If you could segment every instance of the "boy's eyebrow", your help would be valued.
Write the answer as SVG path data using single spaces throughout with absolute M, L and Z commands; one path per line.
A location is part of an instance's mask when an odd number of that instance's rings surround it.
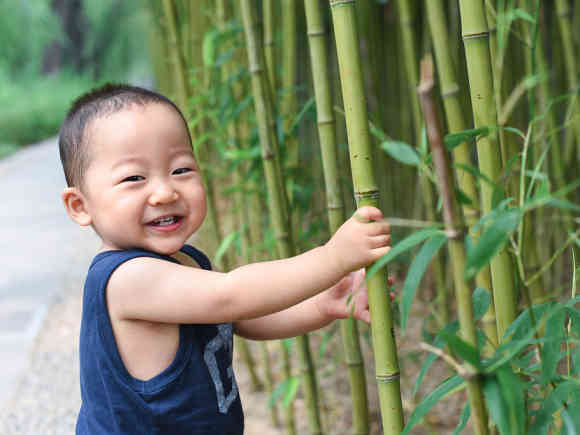
M 118 167 L 129 164 L 134 163 L 140 163 L 144 160 L 143 159 L 138 157 L 132 156 L 128 156 L 120 159 L 113 164 L 112 169 L 116 169 Z

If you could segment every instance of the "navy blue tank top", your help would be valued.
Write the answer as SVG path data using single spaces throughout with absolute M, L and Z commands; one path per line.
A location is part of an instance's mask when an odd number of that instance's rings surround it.
M 150 257 L 178 263 L 174 258 L 143 250 L 136 250 L 102 252 L 93 259 L 85 282 L 80 340 L 80 372 L 82 404 L 77 421 L 76 430 L 77 435 L 113 434 L 232 435 L 242 435 L 244 425 L 242 408 L 232 366 L 233 336 L 232 324 L 180 324 L 179 345 L 173 361 L 166 369 L 152 379 L 144 381 L 132 377 L 126 369 L 118 352 L 107 308 L 106 297 L 106 288 L 109 278 L 116 268 L 124 262 L 137 257 Z M 204 254 L 187 244 L 180 250 L 192 258 L 204 269 L 211 269 L 210 262 Z

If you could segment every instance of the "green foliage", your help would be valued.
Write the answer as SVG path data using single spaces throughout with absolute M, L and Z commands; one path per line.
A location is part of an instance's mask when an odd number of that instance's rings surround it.
M 0 143 L 5 144 L 5 150 L 15 150 L 19 146 L 33 143 L 56 134 L 63 119 L 73 99 L 93 86 L 92 80 L 67 74 L 57 76 L 29 79 L 17 83 L 13 83 L 7 80 L 0 89 L 0 104 L 3 108 L 0 118 Z

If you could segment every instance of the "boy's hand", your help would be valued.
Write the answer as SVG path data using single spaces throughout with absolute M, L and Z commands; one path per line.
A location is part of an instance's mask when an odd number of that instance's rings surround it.
M 366 266 L 376 261 L 389 251 L 391 239 L 389 225 L 383 218 L 381 211 L 374 207 L 366 206 L 358 209 L 351 218 L 343 224 L 325 246 L 342 273 L 346 275 L 348 273 Z
M 364 269 L 360 269 L 350 273 L 346 276 L 334 286 L 326 291 L 320 294 L 316 299 L 317 306 L 322 316 L 330 320 L 346 318 L 352 315 L 355 319 L 370 323 L 370 317 L 367 286 L 364 284 L 365 274 Z M 388 284 L 391 287 L 394 281 L 389 275 Z M 390 294 L 391 300 L 395 299 L 392 291 Z

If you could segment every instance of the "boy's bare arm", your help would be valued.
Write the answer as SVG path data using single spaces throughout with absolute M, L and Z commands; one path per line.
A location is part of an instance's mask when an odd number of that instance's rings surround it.
M 259 317 L 284 310 L 309 298 L 333 285 L 349 272 L 375 261 L 388 251 L 389 228 L 378 209 L 366 207 L 357 212 L 359 216 L 350 218 L 326 245 L 288 259 L 247 265 L 228 273 L 222 273 L 191 268 L 160 260 L 144 257 L 137 258 L 124 263 L 113 273 L 107 287 L 107 299 L 110 313 L 119 319 L 135 319 L 166 323 L 209 323 L 232 322 Z
M 337 319 L 345 318 L 352 315 L 356 319 L 370 323 L 370 317 L 367 288 L 364 283 L 365 275 L 363 269 L 351 273 L 327 290 L 285 310 L 255 319 L 245 320 L 234 323 L 235 334 L 254 340 L 265 340 L 287 338 L 296 336 L 322 328 Z M 389 282 L 391 285 L 393 279 L 389 278 Z

